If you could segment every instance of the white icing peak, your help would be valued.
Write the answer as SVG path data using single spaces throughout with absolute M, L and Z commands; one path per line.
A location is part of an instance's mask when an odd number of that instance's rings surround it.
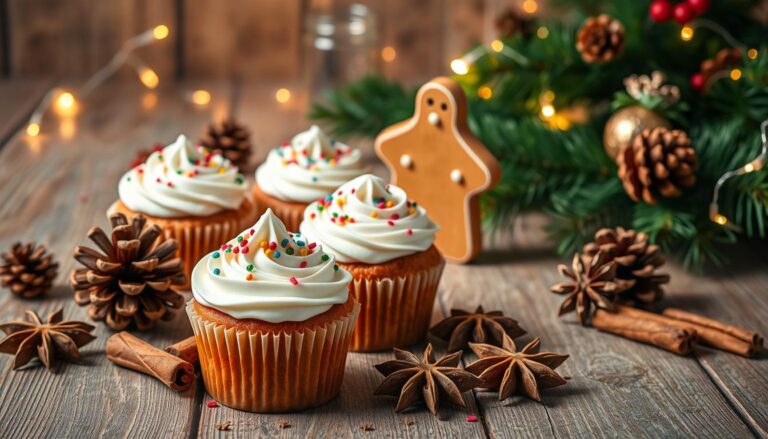
M 342 143 L 328 138 L 318 126 L 314 125 L 307 130 L 294 136 L 292 140 L 272 150 L 265 161 L 256 171 L 256 181 L 260 189 L 267 194 L 285 201 L 308 203 L 328 194 L 345 182 L 366 172 L 361 162 L 361 152 Z
M 237 167 L 220 154 L 214 154 L 202 147 L 193 145 L 184 135 L 180 135 L 175 142 L 149 155 L 145 162 L 124 174 L 119 183 L 118 189 L 120 200 L 131 210 L 153 216 L 170 218 L 189 216 L 208 216 L 227 209 L 236 210 L 244 200 L 246 189 L 246 184 Z
M 327 311 L 335 304 L 345 303 L 348 298 L 348 285 L 352 278 L 350 274 L 336 265 L 334 257 L 325 254 L 320 246 L 310 242 L 301 234 L 288 232 L 282 223 L 269 208 L 253 227 L 244 231 L 217 250 L 206 256 L 195 266 L 192 276 L 192 292 L 197 301 L 239 319 L 257 319 L 274 323 L 286 321 L 303 321 Z
M 412 201 L 408 200 L 405 192 L 395 185 L 387 184 L 380 178 L 370 174 L 366 174 L 344 184 L 333 194 L 311 204 L 306 208 L 303 221 L 300 227 L 301 232 L 323 244 L 325 249 L 336 256 L 340 262 L 359 262 L 371 264 L 380 263 L 426 250 L 433 244 L 438 227 L 426 216 L 425 210 Z

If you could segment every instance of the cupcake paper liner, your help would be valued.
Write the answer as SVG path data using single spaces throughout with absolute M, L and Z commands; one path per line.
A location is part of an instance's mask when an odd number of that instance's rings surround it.
M 445 263 L 442 259 L 439 265 L 404 276 L 376 279 L 354 279 L 349 288 L 361 305 L 361 312 L 353 335 L 351 351 L 362 352 L 389 350 L 394 347 L 404 347 L 415 344 L 424 340 L 430 323 L 435 297 Z
M 292 412 L 320 405 L 328 401 L 337 395 L 341 387 L 347 355 L 354 327 L 360 308 L 359 303 L 343 317 L 313 328 L 306 328 L 299 331 L 270 332 L 240 330 L 204 320 L 196 313 L 191 300 L 186 307 L 198 345 L 202 375 L 207 391 L 215 400 L 229 407 L 253 412 L 268 413 Z
M 222 218 L 212 219 L 185 219 L 159 218 L 145 215 L 149 224 L 156 224 L 162 228 L 165 239 L 177 239 L 179 246 L 178 254 L 183 260 L 187 281 L 185 285 L 173 288 L 180 290 L 189 290 L 192 270 L 198 261 L 207 254 L 215 250 L 223 243 L 227 241 L 255 222 L 255 209 L 251 203 L 247 202 L 237 210 L 228 215 L 220 215 Z M 120 212 L 130 215 L 136 215 L 137 213 L 129 210 L 118 200 L 107 211 L 108 216 L 115 212 Z

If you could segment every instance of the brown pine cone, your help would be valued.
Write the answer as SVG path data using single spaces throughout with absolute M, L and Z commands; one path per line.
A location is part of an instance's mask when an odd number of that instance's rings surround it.
M 653 245 L 649 243 L 647 234 L 617 227 L 616 229 L 604 228 L 595 233 L 595 241 L 584 246 L 584 257 L 592 258 L 601 250 L 608 255 L 608 259 L 615 261 L 617 265 L 616 278 L 635 282 L 632 287 L 620 293 L 616 299 L 626 302 L 650 303 L 661 299 L 664 293 L 663 285 L 669 282 L 670 278 L 668 274 L 661 274 L 655 273 L 656 269 L 664 265 L 665 259 L 658 245 Z
M 659 196 L 666 197 L 679 197 L 682 193 L 682 189 L 694 186 L 696 179 L 694 173 L 697 166 L 697 156 L 686 133 L 681 130 L 672 130 L 662 127 L 651 129 L 646 129 L 634 136 L 628 145 L 622 149 L 617 158 L 617 163 L 619 167 L 618 174 L 628 195 L 635 201 L 642 200 L 649 204 L 656 204 Z
M 596 17 L 591 17 L 586 20 L 581 27 L 578 33 L 576 47 L 581 54 L 584 61 L 588 63 L 604 63 L 611 60 L 620 54 L 624 47 L 625 41 L 625 33 L 623 25 L 617 20 L 607 15 L 603 14 Z
M 240 168 L 247 164 L 251 154 L 250 132 L 243 126 L 239 124 L 233 119 L 229 118 L 224 120 L 218 124 L 210 123 L 201 137 L 200 144 L 215 153 L 220 153 Z
M 112 228 L 111 239 L 98 227 L 91 228 L 87 235 L 101 251 L 78 245 L 74 252 L 74 258 L 87 268 L 74 269 L 70 276 L 70 282 L 75 292 L 75 300 L 80 306 L 89 305 L 88 314 L 92 320 L 104 320 L 107 326 L 115 330 L 122 330 L 133 322 L 138 329 L 143 330 L 151 328 L 157 320 L 172 320 L 175 311 L 184 305 L 184 297 L 170 288 L 174 285 L 184 285 L 186 281 L 182 259 L 176 256 L 178 245 L 174 239 L 161 240 L 162 232 L 158 225 L 145 226 L 146 220 L 143 216 L 134 216 L 130 223 L 124 214 L 116 213 L 109 217 Z
M 723 48 L 714 57 L 706 60 L 701 63 L 700 69 L 706 83 L 713 75 L 719 72 L 741 64 L 742 60 L 741 51 L 737 48 Z
M 46 253 L 46 248 L 42 245 L 37 246 L 32 242 L 24 244 L 17 242 L 6 252 L 2 253 L 2 264 L 0 264 L 0 284 L 10 289 L 12 294 L 25 298 L 32 298 L 40 296 L 49 290 L 58 270 L 58 263 L 53 262 L 53 255 Z
M 528 36 L 531 31 L 531 21 L 511 8 L 507 8 L 501 13 L 497 17 L 495 21 L 495 27 L 500 37 L 508 37 L 519 33 L 524 36 Z

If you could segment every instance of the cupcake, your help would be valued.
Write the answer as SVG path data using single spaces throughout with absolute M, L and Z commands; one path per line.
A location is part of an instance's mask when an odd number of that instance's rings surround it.
M 192 273 L 192 298 L 187 308 L 197 343 L 203 379 L 208 393 L 220 403 L 238 409 L 256 412 L 291 412 L 323 404 L 338 394 L 342 381 L 346 358 L 359 309 L 347 288 L 353 277 L 335 263 L 334 257 L 326 254 L 320 245 L 308 241 L 301 233 L 291 233 L 269 208 L 257 223 L 199 261 Z
M 254 206 L 247 196 L 247 185 L 236 166 L 219 154 L 213 154 L 203 147 L 195 146 L 182 134 L 175 142 L 149 155 L 145 162 L 127 172 L 121 179 L 118 186 L 119 198 L 108 210 L 108 215 L 118 212 L 130 216 L 143 213 L 149 223 L 159 224 L 167 238 L 175 238 L 179 244 L 179 253 L 183 260 L 187 279 L 197 261 L 235 233 L 253 223 L 256 217 Z M 190 289 L 188 283 L 179 289 Z
M 270 151 L 265 162 L 257 169 L 255 175 L 256 183 L 253 187 L 253 198 L 259 214 L 270 208 L 282 219 L 289 230 L 297 231 L 302 218 L 303 213 L 308 204 L 331 193 L 342 184 L 367 172 L 361 163 L 361 152 L 342 143 L 329 138 L 315 125 L 308 130 L 296 135 L 293 139 Z
M 410 345 L 424 340 L 429 325 L 436 293 L 445 262 L 433 244 L 438 227 L 426 216 L 425 210 L 413 201 L 409 201 L 404 190 L 372 175 L 363 175 L 341 186 L 334 194 L 307 206 L 300 229 L 302 233 L 321 244 L 327 252 L 336 256 L 339 265 L 352 274 L 351 292 L 361 304 L 361 311 L 352 342 L 352 351 L 375 351 Z

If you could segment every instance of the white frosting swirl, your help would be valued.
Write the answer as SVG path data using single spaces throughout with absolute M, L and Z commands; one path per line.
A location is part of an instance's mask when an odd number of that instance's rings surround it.
M 326 196 L 342 184 L 368 171 L 361 165 L 361 152 L 346 145 L 328 138 L 317 125 L 313 125 L 310 129 L 294 136 L 292 140 L 270 151 L 266 160 L 256 171 L 256 183 L 264 193 L 285 201 L 307 203 Z
M 257 319 L 274 323 L 289 321 L 303 321 L 327 311 L 335 304 L 344 304 L 348 299 L 348 285 L 352 279 L 350 274 L 336 265 L 334 257 L 324 253 L 320 246 L 310 242 L 299 233 L 289 233 L 282 222 L 268 209 L 253 227 L 243 232 L 216 251 L 207 255 L 197 263 L 192 273 L 191 284 L 194 297 L 199 303 L 216 309 L 238 319 Z
M 144 163 L 130 170 L 121 178 L 118 188 L 120 200 L 131 210 L 158 217 L 173 218 L 188 216 L 204 216 L 211 215 L 226 209 L 237 209 L 243 201 L 246 193 L 246 184 L 237 167 L 220 154 L 213 154 L 204 148 L 192 145 L 184 135 L 180 135 L 175 142 L 149 155 Z
M 427 250 L 433 244 L 438 227 L 426 216 L 425 210 L 412 201 L 408 200 L 404 190 L 394 185 L 387 185 L 381 178 L 368 174 L 350 181 L 343 185 L 332 195 L 327 196 L 324 200 L 312 203 L 305 210 L 304 219 L 300 226 L 301 232 L 322 244 L 327 251 L 335 255 L 340 262 L 360 262 L 370 264 L 382 263 L 400 257 Z

